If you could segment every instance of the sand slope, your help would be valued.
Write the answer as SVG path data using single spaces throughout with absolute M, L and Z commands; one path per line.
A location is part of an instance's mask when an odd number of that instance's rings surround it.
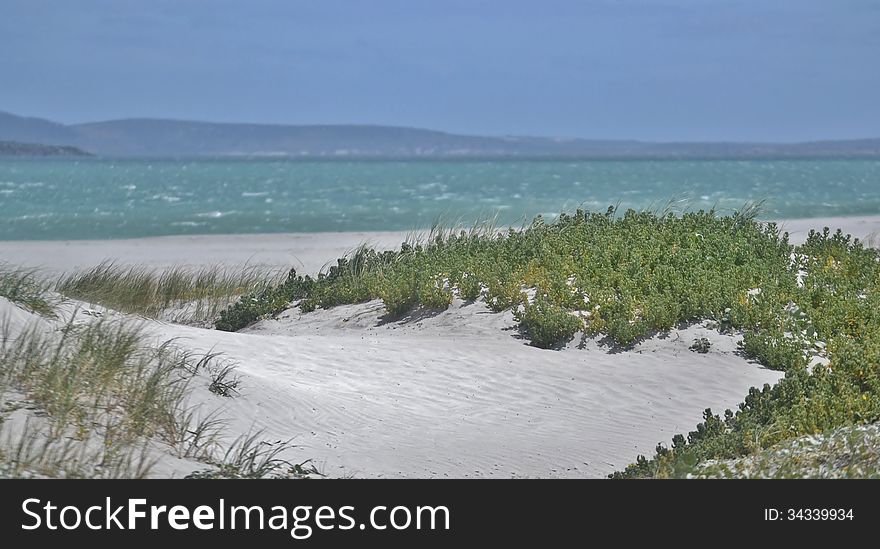
M 496 477 L 599 477 L 624 467 L 639 454 L 651 454 L 658 441 L 668 443 L 673 435 L 693 429 L 707 406 L 719 413 L 739 403 L 750 387 L 777 381 L 782 375 L 749 362 L 736 354 L 737 339 L 697 325 L 643 342 L 631 351 L 615 352 L 594 340 L 576 340 L 560 351 L 532 348 L 517 333 L 511 313 L 492 313 L 483 304 L 457 302 L 440 314 L 418 313 L 393 323 L 383 319 L 380 301 L 304 314 L 291 309 L 276 320 L 264 320 L 242 333 L 230 333 L 132 318 L 158 343 L 174 338 L 178 347 L 199 352 L 218 352 L 237 365 L 241 394 L 230 399 L 209 393 L 206 378 L 195 380 L 191 403 L 201 405 L 204 415 L 216 410 L 228 421 L 227 444 L 240 434 L 263 429 L 262 439 L 272 442 L 291 439 L 296 446 L 282 456 L 297 463 L 310 459 L 329 476 L 451 478 Z M 8 324 L 20 327 L 37 321 L 49 330 L 73 314 L 78 322 L 125 315 L 75 302 L 64 303 L 57 321 L 43 320 L 3 300 L 0 309 Z M 158 459 L 153 475 L 181 477 L 206 465 L 176 458 L 158 442 L 152 455 Z M 687 349 L 696 337 L 707 337 L 713 343 L 709 354 L 698 354 Z M 21 410 L 13 423 L 27 419 Z
M 581 349 L 576 341 L 562 351 L 534 349 L 517 336 L 510 313 L 494 314 L 480 304 L 457 304 L 442 314 L 388 323 L 381 320 L 381 303 L 373 302 L 302 315 L 293 309 L 277 320 L 263 321 L 243 333 L 227 333 L 168 325 L 153 325 L 157 338 L 179 337 L 178 343 L 191 349 L 219 351 L 236 363 L 242 378 L 242 395 L 221 403 L 235 430 L 244 432 L 255 425 L 265 429 L 267 439 L 293 439 L 298 446 L 290 459 L 313 459 L 331 476 L 386 477 L 592 477 L 605 475 L 633 461 L 638 453 L 651 454 L 656 444 L 693 429 L 707 406 L 719 412 L 740 402 L 750 387 L 775 382 L 781 376 L 735 355 L 736 339 L 696 326 L 642 344 L 632 351 L 613 353 L 591 340 Z M 687 350 L 694 338 L 704 336 L 714 342 L 711 353 L 702 356 Z

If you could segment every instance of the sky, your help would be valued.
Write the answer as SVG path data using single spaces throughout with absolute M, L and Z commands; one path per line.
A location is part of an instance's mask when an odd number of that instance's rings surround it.
M 667 141 L 780 141 L 880 137 L 880 0 L 531 0 L 273 0 L 82 0 L 76 1 L 0 0 L 0 110 L 70 123 L 132 117 L 295 124 L 346 123 L 397 125 L 482 135 L 523 135 Z

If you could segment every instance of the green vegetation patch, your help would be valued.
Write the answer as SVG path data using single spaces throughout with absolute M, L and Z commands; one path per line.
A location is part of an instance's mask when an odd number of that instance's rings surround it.
M 303 312 L 381 298 L 389 318 L 404 315 L 416 306 L 444 310 L 454 298 L 483 301 L 494 311 L 512 310 L 521 329 L 536 347 L 556 348 L 580 332 L 623 348 L 680 324 L 710 320 L 719 331 L 743 333 L 742 354 L 787 374 L 775 387 L 753 388 L 735 412 L 727 410 L 722 417 L 708 410 L 694 432 L 674 437 L 670 447 L 660 444 L 653 459 L 642 457 L 615 477 L 674 476 L 708 460 L 735 460 L 797 437 L 880 421 L 880 253 L 841 233 L 811 232 L 805 244 L 794 247 L 775 225 L 756 222 L 753 208 L 726 217 L 703 211 L 678 216 L 610 209 L 605 213 L 577 212 L 547 224 L 541 217 L 525 228 L 501 232 L 488 227 L 459 232 L 436 230 L 422 242 L 405 243 L 399 250 L 382 252 L 362 247 L 316 278 L 298 276 L 293 270 L 285 283 L 248 295 L 222 313 L 217 328 L 235 331 L 297 303 Z M 695 345 L 695 352 L 711 351 L 704 343 Z
M 880 425 L 874 424 L 865 426 L 844 427 L 818 435 L 807 435 L 778 445 L 751 456 L 734 460 L 705 462 L 687 474 L 688 478 L 826 478 L 841 479 L 864 478 L 880 478 Z
M 226 423 L 216 412 L 205 411 L 206 404 L 190 404 L 195 379 L 218 398 L 237 396 L 240 383 L 230 363 L 219 361 L 216 354 L 197 355 L 177 349 L 171 340 L 154 347 L 136 325 L 118 320 L 101 319 L 83 323 L 71 320 L 50 328 L 43 322 L 13 330 L 6 326 L 0 332 L 0 477 L 137 478 L 148 476 L 160 451 L 213 466 L 237 467 L 250 477 L 264 473 L 278 473 L 284 465 L 277 456 L 290 447 L 284 445 L 267 454 L 263 450 L 265 443 L 254 435 L 234 441 L 222 461 L 216 457 L 223 446 Z M 18 412 L 18 421 L 9 421 Z
M 620 216 L 613 208 L 602 214 L 578 211 L 549 224 L 538 218 L 527 228 L 502 232 L 487 228 L 459 232 L 436 230 L 424 242 L 406 243 L 397 251 L 378 252 L 363 247 L 314 279 L 291 274 L 284 284 L 248 295 L 222 313 L 217 328 L 236 331 L 265 316 L 277 314 L 297 299 L 303 312 L 381 298 L 390 317 L 401 316 L 417 306 L 445 310 L 455 296 L 468 300 L 482 299 L 495 311 L 513 309 L 524 332 L 540 347 L 554 347 L 582 330 L 625 346 L 679 323 L 708 318 L 723 320 L 730 328 L 756 324 L 780 298 L 796 289 L 795 272 L 790 257 L 791 247 L 773 225 L 763 227 L 746 215 L 719 217 L 710 211 L 678 216 L 629 211 Z M 762 303 L 747 298 L 752 288 L 763 288 Z

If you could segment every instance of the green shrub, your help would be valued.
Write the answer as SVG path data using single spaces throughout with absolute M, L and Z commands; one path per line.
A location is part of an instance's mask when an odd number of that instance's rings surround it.
M 514 316 L 524 331 L 528 334 L 533 345 L 543 348 L 552 348 L 568 342 L 579 331 L 584 327 L 582 321 L 576 316 L 556 305 L 544 296 L 539 296 L 531 303 L 524 303 L 522 310 L 514 311 Z
M 468 301 L 475 301 L 480 297 L 482 289 L 480 282 L 476 274 L 467 272 L 462 273 L 457 285 L 461 299 Z
M 872 424 L 880 421 L 880 279 L 880 254 L 839 233 L 826 231 L 811 232 L 805 244 L 793 250 L 795 261 L 790 279 L 777 286 L 777 291 L 764 292 L 754 299 L 746 299 L 731 311 L 736 322 L 747 328 L 743 343 L 744 351 L 769 367 L 787 371 L 785 377 L 774 386 L 751 390 L 736 412 L 726 412 L 723 419 L 707 411 L 704 420 L 687 438 L 677 434 L 670 449 L 659 445 L 653 459 L 639 456 L 636 462 L 612 477 L 669 477 L 704 474 L 698 464 L 710 460 L 735 460 L 745 456 L 766 455 L 763 450 L 795 438 L 829 432 L 842 427 Z M 810 371 L 806 367 L 808 355 L 822 349 L 830 364 L 815 364 Z M 821 455 L 812 455 L 811 459 L 823 459 Z
M 232 305 L 220 312 L 219 318 L 215 322 L 215 329 L 226 331 L 237 331 L 255 322 L 266 315 L 276 314 L 287 308 L 292 301 L 307 297 L 315 284 L 314 280 L 307 276 L 303 277 L 297 275 L 295 269 L 291 269 L 285 281 L 280 285 L 267 287 L 251 294 L 245 295 Z
M 771 369 L 785 371 L 791 368 L 807 366 L 807 359 L 804 353 L 805 349 L 801 342 L 782 333 L 770 334 L 762 332 L 745 332 L 743 340 L 743 349 L 746 356 L 757 360 L 762 364 Z

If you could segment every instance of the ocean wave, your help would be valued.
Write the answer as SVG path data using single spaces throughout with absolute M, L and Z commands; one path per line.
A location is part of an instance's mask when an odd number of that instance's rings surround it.
M 151 200 L 162 200 L 166 202 L 177 202 L 181 200 L 181 198 L 177 196 L 161 194 L 155 194 L 150 197 Z
M 229 211 L 218 211 L 204 212 L 195 214 L 196 217 L 203 218 L 218 218 L 233 214 L 240 213 L 238 211 L 233 210 Z
M 183 221 L 173 222 L 169 223 L 169 225 L 174 226 L 193 227 L 204 226 L 208 224 L 205 222 Z

